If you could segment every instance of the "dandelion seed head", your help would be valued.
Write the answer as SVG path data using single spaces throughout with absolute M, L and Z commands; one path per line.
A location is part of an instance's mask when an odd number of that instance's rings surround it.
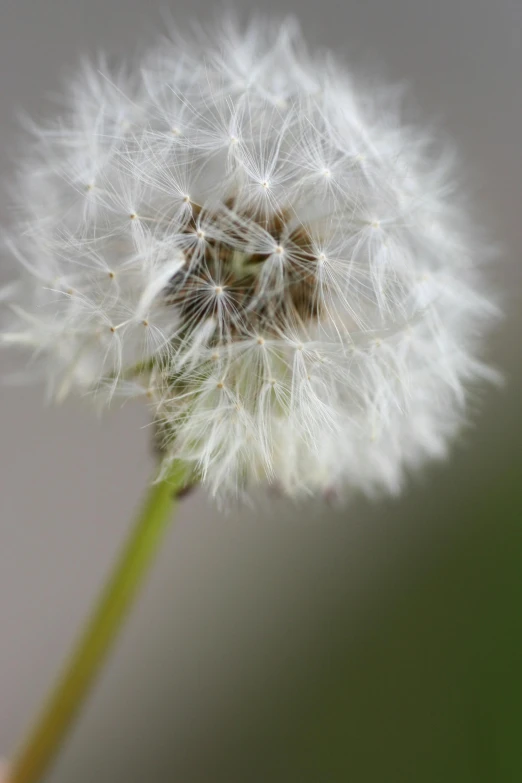
M 64 91 L 60 122 L 30 125 L 33 142 L 21 163 L 12 194 L 19 220 L 7 232 L 6 248 L 17 264 L 19 279 L 0 293 L 6 320 L 1 342 L 29 347 L 56 400 L 85 391 L 108 403 L 115 397 L 146 397 L 161 435 L 166 463 L 178 457 L 191 463 L 211 492 L 222 497 L 245 492 L 261 481 L 274 483 L 291 496 L 341 497 L 349 490 L 398 492 L 407 470 L 444 455 L 465 420 L 468 389 L 475 380 L 495 380 L 496 374 L 480 360 L 482 336 L 497 314 L 480 268 L 492 255 L 455 185 L 455 158 L 435 145 L 430 133 L 403 120 L 400 95 L 392 85 L 370 91 L 340 64 L 308 52 L 295 21 L 264 23 L 258 19 L 243 29 L 228 19 L 222 27 L 190 38 L 174 31 L 139 61 L 112 73 L 103 62 L 82 69 Z

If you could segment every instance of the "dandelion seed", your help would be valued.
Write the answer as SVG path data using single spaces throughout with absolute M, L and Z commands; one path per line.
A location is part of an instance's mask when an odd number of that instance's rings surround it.
M 178 457 L 197 469 L 212 493 L 223 495 L 245 492 L 263 478 L 290 495 L 342 496 L 346 489 L 398 491 L 406 470 L 440 454 L 465 419 L 466 388 L 472 380 L 495 380 L 495 373 L 480 361 L 481 335 L 496 312 L 479 268 L 492 255 L 454 188 L 454 163 L 448 154 L 435 155 L 429 132 L 402 122 L 393 87 L 367 93 L 341 65 L 307 54 L 295 23 L 264 24 L 258 20 L 244 31 L 232 24 L 206 39 L 164 41 L 114 83 L 108 74 L 86 69 L 72 82 L 67 117 L 58 125 L 33 129 L 35 143 L 22 164 L 14 196 L 21 222 L 11 229 L 7 247 L 20 266 L 20 280 L 0 293 L 7 319 L 2 342 L 30 346 L 56 398 L 72 392 L 147 397 L 162 439 L 166 463 Z

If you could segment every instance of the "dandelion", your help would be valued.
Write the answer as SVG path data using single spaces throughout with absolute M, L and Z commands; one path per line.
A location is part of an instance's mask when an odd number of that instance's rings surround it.
M 465 420 L 468 391 L 472 382 L 497 379 L 480 357 L 482 338 L 496 312 L 480 270 L 493 253 L 471 218 L 455 182 L 455 157 L 407 119 L 398 89 L 366 87 L 330 56 L 308 53 L 295 22 L 273 24 L 256 20 L 243 30 L 230 22 L 190 40 L 174 31 L 139 63 L 111 74 L 104 62 L 98 69 L 86 66 L 69 87 L 56 120 L 42 126 L 29 122 L 31 136 L 13 191 L 18 216 L 6 242 L 21 275 L 4 295 L 9 313 L 2 342 L 29 347 L 53 398 L 86 393 L 102 407 L 120 396 L 147 400 L 162 453 L 161 481 L 183 466 L 183 482 L 198 480 L 219 498 L 248 494 L 257 484 L 275 483 L 290 497 L 401 490 L 406 472 L 442 455 Z
M 133 71 L 84 70 L 72 83 L 57 122 L 31 128 L 33 137 L 13 192 L 19 216 L 7 245 L 24 275 L 8 298 L 12 317 L 1 339 L 31 347 L 53 397 L 89 392 L 101 404 L 148 387 L 151 415 L 161 433 L 165 465 L 178 458 L 190 465 L 214 495 L 245 493 L 258 482 L 276 482 L 291 496 L 355 489 L 399 491 L 405 470 L 446 452 L 447 442 L 463 423 L 468 381 L 495 376 L 477 357 L 483 333 L 494 311 L 478 271 L 488 252 L 455 191 L 452 156 L 438 152 L 429 134 L 403 122 L 394 90 L 367 93 L 339 66 L 306 52 L 294 22 L 277 27 L 255 21 L 243 33 L 229 23 L 212 41 L 188 42 L 178 36 L 161 44 Z

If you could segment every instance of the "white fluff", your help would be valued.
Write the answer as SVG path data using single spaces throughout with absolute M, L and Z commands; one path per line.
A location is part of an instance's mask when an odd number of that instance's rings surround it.
M 469 381 L 496 377 L 477 357 L 484 332 L 496 310 L 478 269 L 491 252 L 469 217 L 453 184 L 453 156 L 438 152 L 429 134 L 405 122 L 397 89 L 364 87 L 331 58 L 308 55 L 295 22 L 269 24 L 256 20 L 243 30 L 230 23 L 191 36 L 172 34 L 140 61 L 116 73 L 86 65 L 71 84 L 53 122 L 41 127 L 32 123 L 13 196 L 18 212 L 6 245 L 19 263 L 20 279 L 3 292 L 10 316 L 2 341 L 31 347 L 56 398 L 72 392 L 92 392 L 98 400 L 146 395 L 163 438 L 167 461 L 178 456 L 191 462 L 213 494 L 241 493 L 259 482 L 274 482 L 292 496 L 349 489 L 398 491 L 406 469 L 445 454 L 447 441 L 462 425 Z

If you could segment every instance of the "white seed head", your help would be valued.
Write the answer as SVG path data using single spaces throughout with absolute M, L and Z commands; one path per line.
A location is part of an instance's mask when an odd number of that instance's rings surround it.
M 214 494 L 238 493 L 262 481 L 275 482 L 289 494 L 340 493 L 346 488 L 399 490 L 405 470 L 445 453 L 448 440 L 462 424 L 468 382 L 495 376 L 478 358 L 481 339 L 495 310 L 478 269 L 490 254 L 454 188 L 452 155 L 438 152 L 428 133 L 402 120 L 396 88 L 364 89 L 339 63 L 307 53 L 295 23 L 265 24 L 258 20 L 243 30 L 231 23 L 191 39 L 175 34 L 128 68 L 112 74 L 105 65 L 84 68 L 70 85 L 55 122 L 32 128 L 13 194 L 19 217 L 6 239 L 10 253 L 19 263 L 20 279 L 3 292 L 4 308 L 10 315 L 1 340 L 31 347 L 56 399 L 87 390 L 108 403 L 115 395 L 147 398 L 161 435 L 165 459 L 188 459 Z

